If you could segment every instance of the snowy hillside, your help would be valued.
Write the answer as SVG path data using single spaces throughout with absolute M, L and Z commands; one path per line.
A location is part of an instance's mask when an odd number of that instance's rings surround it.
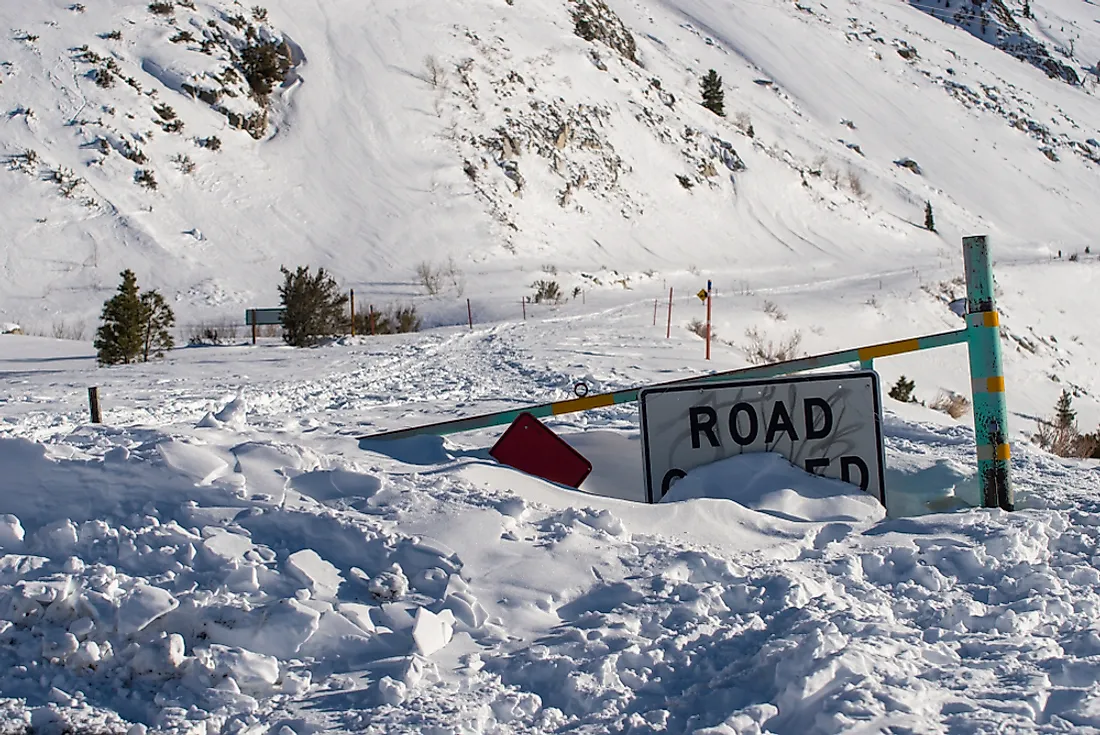
M 243 307 L 274 303 L 279 264 L 326 266 L 347 285 L 382 300 L 420 295 L 415 265 L 454 263 L 468 293 L 519 295 L 544 266 L 556 268 L 571 289 L 588 273 L 605 283 L 651 271 L 663 277 L 695 268 L 767 287 L 778 268 L 834 276 L 929 264 L 955 254 L 959 235 L 982 231 L 994 237 L 1003 256 L 1078 251 L 1093 243 L 1100 154 L 1095 69 L 1100 43 L 1093 6 L 1066 1 L 1035 3 L 1027 20 L 998 0 L 965 10 L 877 1 L 843 3 L 601 2 L 597 0 L 377 3 L 274 3 L 253 9 L 227 0 L 151 3 L 106 0 L 79 4 L 56 1 L 0 7 L 0 79 L 5 116 L 0 119 L 0 152 L 9 163 L 0 180 L 0 215 L 7 237 L 0 283 L 0 317 L 47 329 L 61 318 L 92 320 L 125 266 L 171 297 L 183 321 L 240 314 Z M 727 117 L 721 119 L 699 105 L 698 79 L 711 67 L 725 79 Z M 1077 85 L 1012 57 L 1055 59 Z M 921 229 L 925 201 L 933 205 L 939 236 Z

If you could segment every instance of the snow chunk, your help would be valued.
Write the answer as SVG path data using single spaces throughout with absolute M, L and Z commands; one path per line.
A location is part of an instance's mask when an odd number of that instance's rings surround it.
M 311 549 L 304 549 L 290 555 L 287 561 L 288 571 L 302 582 L 307 585 L 314 596 L 321 599 L 335 599 L 340 585 L 344 580 L 338 569 Z
M 422 435 L 408 438 L 392 440 L 382 440 L 362 439 L 359 443 L 360 449 L 384 455 L 403 463 L 417 465 L 432 465 L 452 460 L 453 456 L 446 450 L 445 438 L 438 436 Z
M 480 628 L 485 624 L 488 618 L 488 614 L 484 607 L 479 603 L 475 595 L 470 592 L 469 586 L 458 574 L 450 576 L 444 596 L 444 606 L 453 613 L 457 621 L 470 628 Z
M 239 430 L 247 428 L 247 417 L 248 405 L 242 393 L 231 400 L 218 412 L 213 416 L 217 421 L 226 426 L 233 429 Z
M 155 620 L 178 607 L 179 603 L 168 591 L 139 582 L 124 598 L 118 610 L 118 632 L 124 635 L 130 635 L 142 630 Z
M 41 733 L 45 735 L 50 735 L 71 732 L 70 724 L 62 714 L 53 705 L 49 706 L 36 708 L 31 713 L 31 730 L 36 733 Z
M 92 633 L 95 627 L 94 621 L 88 617 L 81 617 L 71 623 L 68 630 L 79 639 L 85 638 Z
M 444 648 L 452 639 L 455 617 L 449 609 L 445 609 L 437 615 L 424 608 L 419 608 L 416 613 L 412 630 L 412 636 L 417 649 L 422 655 L 429 656 Z
M 522 692 L 524 693 L 507 692 L 498 696 L 496 700 L 492 702 L 491 707 L 498 722 L 503 723 L 509 723 L 521 720 L 528 720 L 536 715 L 542 707 L 542 700 L 537 694 Z
M 408 690 L 407 686 L 402 682 L 386 676 L 379 680 L 378 685 L 382 700 L 387 704 L 397 707 L 404 703 L 407 696 Z
M 358 603 L 339 603 L 336 608 L 339 613 L 363 631 L 369 633 L 375 632 L 376 628 L 370 614 L 372 607 Z
M 621 536 L 630 538 L 623 521 L 606 509 L 584 509 L 576 512 L 576 520 L 592 528 L 603 531 L 612 536 Z
M 0 584 L 13 584 L 32 572 L 42 567 L 49 562 L 48 558 L 40 556 L 16 554 L 5 554 L 0 557 Z
M 455 592 L 447 596 L 444 604 L 448 611 L 452 612 L 455 618 L 467 627 L 475 629 L 480 628 L 485 624 L 488 618 L 488 613 L 472 594 L 463 592 Z
M 102 656 L 102 649 L 96 642 L 88 640 L 79 644 L 77 651 L 69 657 L 67 663 L 74 668 L 87 668 L 92 667 L 100 661 Z
M 167 464 L 187 476 L 194 479 L 197 485 L 202 486 L 208 485 L 228 471 L 229 467 L 227 462 L 215 454 L 211 449 L 178 441 L 170 441 L 157 444 L 157 450 Z
M 215 644 L 211 644 L 206 652 L 209 663 L 212 667 L 215 675 L 232 677 L 242 691 L 266 690 L 279 679 L 279 663 L 276 658 L 239 648 Z
M 263 621 L 253 635 L 249 646 L 252 650 L 283 658 L 291 658 L 296 655 L 303 644 L 317 631 L 321 614 L 292 598 L 279 601 L 263 610 Z
M 220 528 L 203 529 L 211 535 L 203 541 L 203 548 L 219 559 L 226 561 L 239 560 L 243 558 L 246 553 L 252 549 L 253 545 L 251 538 L 240 534 L 230 532 Z
M 17 549 L 21 547 L 25 536 L 25 533 L 18 517 L 12 514 L 4 514 L 0 516 L 0 548 L 7 549 Z
M 225 428 L 240 431 L 249 427 L 248 417 L 249 413 L 249 403 L 245 401 L 243 393 L 234 398 L 220 409 L 218 413 L 207 413 L 196 426 L 201 429 L 220 429 Z
M 258 592 L 261 586 L 259 580 L 256 565 L 245 565 L 229 573 L 225 578 L 224 583 L 230 590 L 241 593 L 251 593 Z
M 48 629 L 44 634 L 42 642 L 43 658 L 49 659 L 64 660 L 77 651 L 79 646 L 77 639 L 70 633 L 57 629 Z
M 398 564 L 394 563 L 389 570 L 376 576 L 369 581 L 368 588 L 373 595 L 384 600 L 400 599 L 407 594 L 409 587 L 409 581 Z
M 181 635 L 173 634 L 166 636 L 162 634 L 161 638 L 151 643 L 141 645 L 131 662 L 130 667 L 133 673 L 139 677 L 151 677 L 163 679 L 173 675 L 185 661 L 185 644 Z
M 67 555 L 77 543 L 78 539 L 77 529 L 70 519 L 64 518 L 47 525 L 37 531 L 32 538 L 32 546 L 52 555 Z

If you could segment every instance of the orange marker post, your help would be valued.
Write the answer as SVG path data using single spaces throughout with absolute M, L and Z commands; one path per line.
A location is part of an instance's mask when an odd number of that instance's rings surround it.
M 706 345 L 705 360 L 711 360 L 711 336 L 712 296 L 711 281 L 708 279 L 706 305 L 707 309 L 706 322 Z

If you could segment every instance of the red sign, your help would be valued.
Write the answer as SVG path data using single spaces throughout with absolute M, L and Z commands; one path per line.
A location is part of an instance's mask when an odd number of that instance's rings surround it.
M 496 443 L 490 451 L 490 455 L 499 462 L 529 474 L 577 489 L 592 470 L 591 463 L 530 413 L 522 413 L 513 422 Z

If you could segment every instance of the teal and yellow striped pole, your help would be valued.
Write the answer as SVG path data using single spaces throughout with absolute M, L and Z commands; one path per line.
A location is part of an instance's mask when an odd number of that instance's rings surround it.
M 967 288 L 967 334 L 980 488 L 984 506 L 1014 510 L 1014 493 L 1010 479 L 1010 453 L 1004 379 L 1000 344 L 999 315 L 996 309 L 992 268 L 987 236 L 963 237 L 964 260 Z

